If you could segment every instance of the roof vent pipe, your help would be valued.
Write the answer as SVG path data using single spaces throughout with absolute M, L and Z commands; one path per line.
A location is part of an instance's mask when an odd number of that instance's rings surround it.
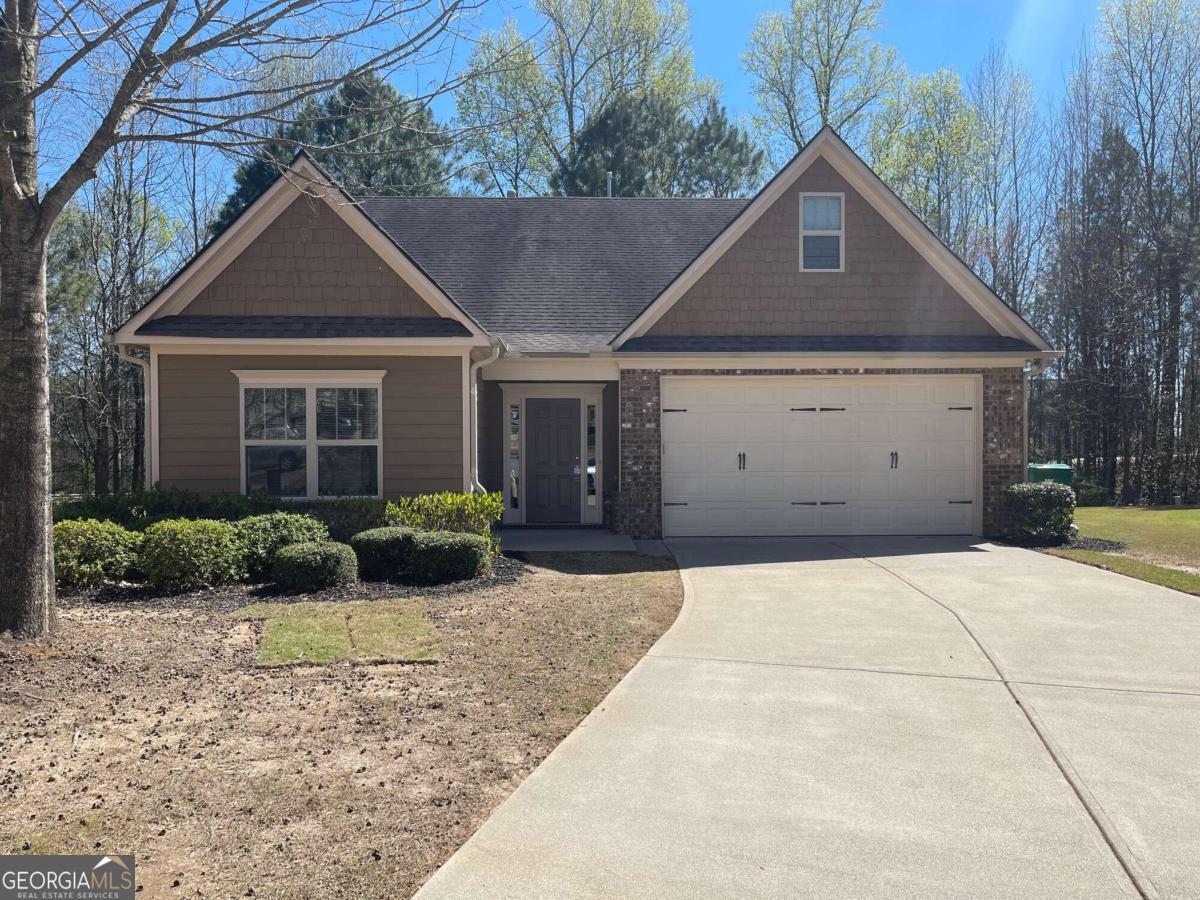
M 609 170 L 606 174 L 607 196 L 610 200 L 613 196 L 613 172 Z

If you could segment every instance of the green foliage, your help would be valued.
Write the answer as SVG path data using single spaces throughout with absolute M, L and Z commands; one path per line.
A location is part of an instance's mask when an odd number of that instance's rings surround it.
M 502 495 L 498 493 L 466 493 L 444 492 L 403 498 L 387 505 L 387 520 L 389 524 L 427 531 L 444 531 L 479 535 L 489 542 L 493 556 L 499 554 L 499 543 L 492 529 L 503 517 L 504 507 Z
M 280 509 L 282 502 L 278 499 L 260 495 L 247 496 L 231 493 L 202 494 L 182 489 L 165 489 L 157 487 L 150 490 L 117 495 L 91 496 L 63 501 L 54 506 L 54 520 L 81 518 L 92 518 L 114 522 L 135 530 L 142 530 L 157 521 L 175 518 L 195 518 L 235 520 Z
M 1078 481 L 1073 486 L 1076 496 L 1076 507 L 1096 507 L 1110 505 L 1110 499 L 1103 486 L 1091 481 Z
M 331 538 L 336 541 L 346 542 L 354 535 L 364 531 L 389 524 L 387 501 L 367 498 L 338 498 L 316 501 L 300 506 L 306 513 L 326 524 Z
M 877 173 L 950 248 L 963 255 L 970 249 L 976 223 L 972 217 L 979 190 L 979 178 L 988 144 L 980 114 L 965 95 L 958 75 L 953 69 L 943 69 L 908 81 L 889 99 L 874 122 L 870 138 L 870 153 Z
M 248 577 L 252 580 L 264 580 L 269 574 L 274 556 L 282 547 L 298 543 L 328 540 L 329 528 L 322 522 L 303 514 L 276 512 L 246 518 L 236 522 L 235 527 L 244 551 L 244 558 Z
M 409 573 L 416 582 L 437 584 L 476 578 L 490 570 L 492 554 L 489 542 L 486 538 L 473 534 L 438 531 L 418 532 L 414 537 L 409 559 Z
M 824 125 L 830 125 L 854 146 L 879 103 L 893 92 L 901 69 L 894 50 L 879 45 L 873 35 L 883 27 L 881 0 L 792 0 L 790 12 L 769 13 L 758 20 L 742 62 L 753 83 L 753 89 L 761 114 L 755 119 L 774 144 L 778 164 L 783 162 L 804 146 Z
M 58 585 L 85 587 L 97 585 L 105 581 L 122 579 L 135 564 L 142 541 L 142 536 L 111 522 L 84 519 L 62 521 L 55 524 L 53 531 L 55 572 Z
M 298 113 L 297 122 L 279 128 L 273 141 L 264 145 L 258 158 L 240 164 L 234 173 L 235 187 L 211 226 L 214 233 L 224 228 L 273 183 L 301 146 L 306 148 L 315 161 L 328 171 L 337 183 L 354 194 L 411 195 L 445 195 L 449 169 L 447 154 L 450 138 L 425 105 L 407 99 L 376 74 L 367 73 L 347 81 L 324 99 L 311 101 Z
M 613 195 L 625 197 L 730 196 L 747 191 L 758 183 L 763 157 L 744 134 L 730 124 L 725 110 L 712 100 L 700 122 L 695 124 L 676 100 L 654 94 L 626 97 L 614 101 L 586 125 L 567 161 L 550 178 L 553 191 L 571 196 L 605 196 L 608 171 L 613 173 Z
M 282 548 L 274 555 L 273 576 L 275 582 L 285 589 L 294 592 L 320 589 L 353 583 L 357 580 L 358 562 L 354 550 L 346 544 L 329 541 L 318 541 L 293 544 Z
M 146 530 L 138 565 L 150 586 L 167 591 L 184 591 L 236 582 L 244 576 L 243 551 L 236 528 L 228 522 L 211 520 L 168 519 L 154 523 Z
M 350 544 L 358 556 L 360 576 L 365 580 L 399 582 L 408 571 L 414 542 L 420 532 L 412 528 L 396 527 L 382 527 L 361 532 L 350 539 Z
M 1075 494 L 1069 486 L 1052 482 L 1029 482 L 1012 485 L 1006 490 L 1006 499 L 1020 535 L 1041 540 L 1059 543 L 1069 540 L 1075 505 Z

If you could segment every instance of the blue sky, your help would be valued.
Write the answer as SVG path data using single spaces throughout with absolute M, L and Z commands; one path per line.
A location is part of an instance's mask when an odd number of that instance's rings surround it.
M 1015 60 L 1028 70 L 1043 102 L 1061 93 L 1064 75 L 1084 35 L 1092 32 L 1100 0 L 885 0 L 884 13 L 886 24 L 879 40 L 895 47 L 910 72 L 928 72 L 944 66 L 956 68 L 965 78 L 977 65 L 993 42 L 1004 42 Z M 788 8 L 788 0 L 688 0 L 692 19 L 692 34 L 697 70 L 722 82 L 724 101 L 735 116 L 751 114 L 754 105 L 749 82 L 741 69 L 740 58 L 756 20 L 764 13 Z M 494 0 L 484 16 L 484 24 L 493 25 L 515 15 L 526 33 L 534 27 L 534 20 L 519 0 Z

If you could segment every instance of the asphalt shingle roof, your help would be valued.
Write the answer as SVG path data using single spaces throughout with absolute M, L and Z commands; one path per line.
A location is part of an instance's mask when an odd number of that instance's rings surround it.
M 606 344 L 633 319 L 748 205 L 748 200 L 628 198 L 434 198 L 361 197 L 361 207 L 426 273 L 482 326 L 524 352 L 583 352 Z
M 432 317 L 323 316 L 257 315 L 246 316 L 228 315 L 172 315 L 150 320 L 138 328 L 137 335 L 231 338 L 337 338 L 360 337 L 462 337 L 471 334 L 458 319 Z
M 1019 339 L 997 335 L 967 336 L 882 335 L 874 336 L 645 336 L 628 339 L 617 351 L 623 353 L 748 352 L 1023 352 L 1035 349 L 1030 344 Z

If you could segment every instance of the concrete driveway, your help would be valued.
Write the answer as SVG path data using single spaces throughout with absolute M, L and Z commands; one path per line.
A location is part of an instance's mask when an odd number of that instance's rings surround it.
M 675 540 L 688 598 L 678 621 L 653 649 L 424 887 L 420 898 L 911 896 L 1113 897 L 1200 896 L 1200 600 L 1031 551 L 947 538 Z

